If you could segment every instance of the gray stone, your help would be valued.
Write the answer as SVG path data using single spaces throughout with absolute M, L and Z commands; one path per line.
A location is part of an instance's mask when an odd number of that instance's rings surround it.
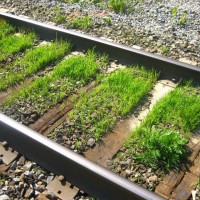
M 27 189 L 24 196 L 26 198 L 31 198 L 32 195 L 34 191 L 31 189 Z
M 16 184 L 18 184 L 20 182 L 20 178 L 16 177 L 17 178 L 13 178 L 13 182 Z
M 33 172 L 29 171 L 25 171 L 23 174 L 26 176 L 31 177 L 33 176 Z
M 0 200 L 10 200 L 10 198 L 5 194 L 4 194 L 0 196 Z
M 40 174 L 38 177 L 39 181 L 40 180 L 45 178 L 44 174 Z
M 87 146 L 92 147 L 90 148 L 94 147 L 95 143 L 95 139 L 94 138 L 90 138 L 87 142 Z
M 12 170 L 16 169 L 17 165 L 17 162 L 15 161 L 11 164 L 10 169 Z
M 19 165 L 24 165 L 25 163 L 25 157 L 23 156 L 21 156 L 17 163 Z
M 63 181 L 64 180 L 64 176 L 62 175 L 61 175 L 58 177 L 59 181 Z
M 2 187 L 2 189 L 3 191 L 7 191 L 8 190 L 8 186 L 6 186 Z
M 2 144 L 4 147 L 8 144 L 7 141 L 3 141 Z
M 129 169 L 126 169 L 125 171 L 127 176 L 129 177 L 132 173 L 133 172 Z
M 147 179 L 151 182 L 156 182 L 158 179 L 159 178 L 155 175 L 151 176 Z
M 47 186 L 54 178 L 53 174 L 52 176 L 48 176 L 47 179 Z

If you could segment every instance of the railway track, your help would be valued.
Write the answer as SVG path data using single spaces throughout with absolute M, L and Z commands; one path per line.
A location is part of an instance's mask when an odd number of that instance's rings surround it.
M 169 59 L 88 36 L 4 13 L 0 13 L 0 18 L 17 27 L 21 30 L 26 30 L 25 35 L 32 30 L 38 37 L 32 47 L 28 46 L 26 51 L 20 49 L 22 53 L 19 60 L 13 56 L 11 60 L 5 57 L 1 69 L 1 85 L 0 99 L 1 111 L 5 114 L 0 114 L 1 140 L 1 155 L 2 159 L 1 170 L 2 175 L 9 176 L 10 169 L 17 185 L 25 180 L 30 179 L 26 184 L 31 185 L 32 189 L 25 189 L 17 198 L 46 198 L 44 191 L 49 190 L 62 199 L 71 199 L 80 194 L 82 190 L 93 196 L 103 199 L 159 199 L 171 197 L 177 199 L 190 199 L 192 189 L 194 194 L 198 190 L 199 172 L 199 153 L 200 147 L 199 128 L 199 94 L 200 68 Z M 177 95 L 184 97 L 181 104 L 174 108 L 175 110 L 194 103 L 194 108 L 189 112 L 195 115 L 192 127 L 181 126 L 182 121 L 165 124 L 168 119 L 163 117 L 163 121 L 152 121 L 153 125 L 157 125 L 158 130 L 175 127 L 179 128 L 181 133 L 192 132 L 187 143 L 187 147 L 190 151 L 187 164 L 182 164 L 180 170 L 172 170 L 167 174 L 150 164 L 149 168 L 140 162 L 139 164 L 129 155 L 138 156 L 138 152 L 130 153 L 132 146 L 140 152 L 142 147 L 136 146 L 134 142 L 124 147 L 124 143 L 130 138 L 135 139 L 131 134 L 138 127 L 142 125 L 147 128 L 149 122 L 145 124 L 145 120 L 150 112 L 157 112 L 153 108 L 157 106 L 163 107 L 157 103 L 171 94 L 171 98 Z M 29 163 L 23 156 L 33 161 L 54 174 L 47 176 L 43 173 L 43 177 L 34 182 L 33 174 L 29 177 L 26 170 Z M 37 55 L 38 48 L 41 48 L 44 56 L 41 62 L 34 58 L 28 59 L 29 54 Z M 127 65 L 143 65 L 146 69 L 139 67 L 131 68 Z M 8 192 L 9 184 L 4 181 L 4 190 Z M 121 175 L 121 177 L 105 169 L 105 167 Z M 193 83 L 184 85 L 184 82 L 192 79 Z M 43 183 L 42 179 L 48 178 L 53 180 Z M 34 187 L 40 184 L 44 188 L 41 190 Z M 50 54 L 54 46 L 58 50 Z M 162 112 L 171 113 L 173 108 Z M 156 191 L 160 196 L 145 189 Z M 23 70 L 22 65 L 31 70 Z M 25 176 L 21 181 L 19 174 Z M 19 167 L 13 165 L 22 162 Z M 6 116 L 10 116 L 19 122 L 15 121 Z M 11 151 L 9 146 L 18 152 Z M 18 65 L 17 72 L 13 70 Z M 174 112 L 175 117 L 181 117 Z M 29 169 L 35 168 L 33 164 Z M 139 183 L 142 187 L 132 182 Z M 63 182 L 67 180 L 71 184 Z M 145 71 L 151 69 L 156 71 Z M 125 177 L 133 182 L 127 181 Z

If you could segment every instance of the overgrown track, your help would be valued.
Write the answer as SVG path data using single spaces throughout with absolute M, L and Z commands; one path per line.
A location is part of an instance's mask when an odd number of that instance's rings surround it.
M 21 109 L 18 115 L 19 107 L 16 108 L 15 118 L 23 124 L 29 125 L 33 130 L 26 127 L 4 115 L 0 113 L 0 141 L 7 141 L 10 146 L 28 158 L 34 161 L 48 170 L 58 175 L 62 175 L 72 184 L 91 195 L 104 199 L 162 199 L 161 197 L 101 167 L 108 167 L 107 160 L 111 161 L 120 149 L 124 142 L 129 136 L 129 134 L 144 118 L 157 100 L 176 87 L 178 83 L 192 80 L 194 85 L 200 84 L 200 68 L 163 57 L 130 48 L 96 38 L 55 27 L 4 13 L 0 13 L 0 18 L 4 19 L 12 25 L 17 27 L 22 30 L 30 30 L 35 32 L 41 40 L 51 41 L 57 39 L 67 40 L 71 42 L 73 46 L 73 50 L 80 51 L 84 51 L 94 49 L 100 53 L 105 53 L 111 58 L 118 61 L 122 64 L 128 65 L 132 64 L 142 65 L 148 69 L 154 69 L 159 75 L 159 82 L 156 81 L 157 75 L 148 73 L 144 70 L 136 69 L 136 71 L 130 69 L 122 70 L 104 78 L 104 74 L 109 74 L 109 70 L 101 68 L 103 58 L 97 58 L 89 53 L 84 56 L 80 56 L 80 61 L 76 62 L 72 59 L 68 58 L 60 64 L 56 65 L 49 75 L 40 75 L 41 79 L 35 79 L 28 89 L 20 90 L 26 100 L 22 100 L 16 95 L 8 101 L 20 106 L 20 100 L 29 106 L 36 100 L 28 92 L 35 89 L 39 85 L 40 92 L 44 90 L 41 80 L 54 83 L 49 86 L 50 90 L 54 90 L 54 85 L 65 85 L 57 92 L 61 93 L 56 101 L 50 101 L 51 95 L 45 100 L 46 93 L 37 96 L 37 109 L 46 110 L 39 115 L 36 113 L 26 113 Z M 70 68 L 62 68 L 66 63 L 70 66 L 81 64 L 89 62 L 83 60 L 89 58 L 92 71 L 85 71 L 85 76 L 81 77 L 77 80 Z M 76 133 L 80 131 L 87 133 L 84 137 L 77 134 L 72 138 L 58 138 L 52 133 L 62 132 L 65 126 Z M 51 138 L 54 138 L 57 142 L 79 152 L 84 153 L 85 157 L 99 164 L 97 165 L 34 131 L 35 130 Z M 97 126 L 93 126 L 98 130 L 95 136 L 90 135 L 93 130 L 91 125 L 96 117 L 99 121 Z M 97 112 L 87 113 L 91 118 L 86 122 L 83 120 L 88 117 L 85 114 L 88 109 L 93 109 Z M 93 148 L 93 144 L 89 142 L 94 137 L 98 141 L 102 141 Z M 114 80 L 121 88 L 114 87 L 114 92 L 107 89 L 112 86 Z M 122 84 L 128 80 L 128 84 L 132 90 L 121 90 L 126 87 Z M 138 100 L 128 98 L 135 90 Z M 101 126 L 109 133 L 102 139 L 98 139 L 104 136 Z M 46 101 L 47 107 L 38 107 L 42 101 Z M 98 118 L 98 109 L 102 111 L 103 119 Z M 98 95 L 104 99 L 98 101 L 97 105 L 94 103 Z M 193 156 L 193 161 L 199 155 L 199 150 L 194 150 L 197 156 Z M 70 74 L 67 78 L 62 75 L 63 71 Z M 73 96 L 78 96 L 78 103 L 73 101 Z M 8 89 L 2 96 L 6 101 Z M 191 149 L 197 149 L 198 145 L 194 143 Z M 97 65 L 93 62 L 93 58 L 99 60 Z M 136 109 L 133 117 L 131 114 L 133 107 Z M 84 107 L 85 102 L 91 102 L 85 109 Z M 74 122 L 82 124 L 74 128 Z M 103 121 L 105 115 L 112 116 L 106 118 L 107 122 Z M 106 100 L 109 96 L 112 92 L 112 99 Z M 90 83 L 97 79 L 103 79 L 94 83 Z M 117 90 L 125 92 L 121 96 Z M 77 111 L 80 115 L 81 119 L 77 118 Z M 27 82 L 31 82 L 34 77 L 31 77 Z M 110 114 L 106 109 L 112 108 Z M 84 97 L 83 91 L 88 93 Z M 66 139 L 70 143 L 66 146 Z M 78 69 L 83 72 L 85 68 Z M 5 113 L 11 111 L 4 109 Z M 5 100 L 0 100 L 0 105 Z M 65 93 L 68 89 L 70 94 Z M 122 108 L 127 106 L 127 110 Z M 130 74 L 135 76 L 133 79 Z M 143 85 L 143 91 L 140 91 Z M 99 73 L 99 77 L 95 74 Z M 198 124 L 198 120 L 194 123 Z M 48 104 L 51 105 L 49 109 Z

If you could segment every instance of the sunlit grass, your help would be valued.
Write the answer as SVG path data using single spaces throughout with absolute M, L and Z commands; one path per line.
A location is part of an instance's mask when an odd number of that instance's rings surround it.
M 52 106 L 55 105 L 63 99 L 70 95 L 72 93 L 78 88 L 86 84 L 90 81 L 94 79 L 99 72 L 100 68 L 104 63 L 104 58 L 100 59 L 99 57 L 97 61 L 97 55 L 93 51 L 89 51 L 85 56 L 80 55 L 71 57 L 66 59 L 61 62 L 54 68 L 52 72 L 49 73 L 42 78 L 38 78 L 29 86 L 22 89 L 5 103 L 5 107 L 19 100 L 26 99 L 33 103 L 33 104 L 39 112 Z
M 14 28 L 5 21 L 4 20 L 0 20 L 0 39 L 9 33 L 14 31 Z
M 109 130 L 110 130 L 119 118 L 124 116 L 128 114 L 139 102 L 149 91 L 152 87 L 156 79 L 156 76 L 154 72 L 148 72 L 143 69 L 135 68 L 126 68 L 128 69 L 119 70 L 113 73 L 102 79 L 101 83 L 92 93 L 88 94 L 82 94 L 80 100 L 75 104 L 75 108 L 73 110 L 70 114 L 70 119 L 76 123 L 79 129 L 81 129 L 84 135 L 88 138 L 93 137 L 98 140 Z
M 67 42 L 63 42 L 55 41 L 57 42 L 53 42 L 50 44 L 42 45 L 27 51 L 24 56 L 18 60 L 17 60 L 11 65 L 9 65 L 2 69 L 0 69 L 0 91 L 2 91 L 13 85 L 22 81 L 28 76 L 40 70 L 45 68 L 48 64 L 52 64 L 53 63 L 64 56 L 66 53 L 70 51 L 71 45 Z
M 182 86 L 173 91 L 169 94 L 155 106 L 153 110 L 145 121 L 145 126 L 151 127 L 152 126 L 163 126 L 171 128 L 180 132 L 185 136 L 190 136 L 192 131 L 194 131 L 196 127 L 200 124 L 200 94 L 193 88 L 189 86 L 185 86 L 185 87 Z
M 187 141 L 193 132 L 200 124 L 200 96 L 199 89 L 193 88 L 190 84 L 185 86 L 181 86 L 177 88 L 157 103 L 153 109 L 148 115 L 142 124 L 133 132 L 130 140 L 126 144 L 126 146 L 132 154 L 135 159 L 142 163 L 152 167 L 160 167 L 166 169 L 178 167 L 182 159 L 186 158 L 186 147 Z
M 0 61 L 1 61 L 7 58 L 9 55 L 14 54 L 20 51 L 24 51 L 26 49 L 32 47 L 36 39 L 37 38 L 35 34 L 33 33 L 24 34 L 20 33 L 19 35 L 11 35 L 4 37 L 0 40 Z

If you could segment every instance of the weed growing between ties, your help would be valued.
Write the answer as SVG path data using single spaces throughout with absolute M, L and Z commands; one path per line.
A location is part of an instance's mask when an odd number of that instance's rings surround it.
M 164 169 L 177 168 L 179 167 L 181 160 L 186 159 L 186 146 L 188 139 L 194 130 L 199 126 L 200 122 L 200 97 L 199 88 L 194 88 L 189 84 L 185 86 L 181 86 L 173 91 L 164 98 L 158 102 L 138 129 L 132 133 L 131 141 L 130 139 L 126 145 L 127 148 L 135 159 L 139 162 L 151 167 Z
M 18 60 L 16 60 L 13 64 L 9 65 L 2 69 L 0 69 L 0 91 L 6 90 L 9 87 L 24 80 L 25 78 L 26 77 L 42 69 L 47 65 L 56 61 L 61 58 L 68 52 L 69 52 L 71 45 L 67 42 L 59 41 L 55 41 L 57 42 L 53 42 L 50 44 L 42 45 L 27 51 L 24 56 L 24 57 Z
M 0 20 L 0 39 L 10 33 L 14 31 L 14 28 L 5 21 L 4 20 Z
M 148 72 L 142 68 L 134 67 L 135 68 L 130 68 L 119 70 L 101 79 L 100 85 L 95 88 L 90 94 L 82 94 L 79 100 L 75 103 L 75 107 L 70 114 L 70 119 L 76 127 L 67 127 L 66 131 L 68 136 L 74 133 L 74 131 L 80 133 L 81 135 L 79 138 L 82 144 L 82 146 L 86 146 L 85 142 L 90 138 L 95 138 L 96 141 L 99 141 L 106 132 L 110 130 L 119 119 L 124 116 L 128 114 L 149 91 L 154 83 L 156 79 L 156 74 L 153 72 Z
M 38 115 L 43 115 L 46 110 L 60 102 L 65 98 L 72 94 L 79 88 L 84 85 L 85 85 L 95 78 L 99 71 L 101 67 L 105 64 L 105 60 L 106 60 L 105 56 L 99 56 L 92 51 L 88 51 L 88 53 L 84 56 L 81 55 L 77 56 L 73 56 L 64 60 L 55 67 L 52 72 L 51 72 L 42 78 L 38 78 L 29 86 L 20 90 L 17 95 L 15 95 L 6 102 L 4 106 L 5 108 L 11 106 L 14 102 L 16 106 L 20 102 L 27 102 L 23 104 L 32 105 L 32 110 L 36 111 Z M 29 108 L 23 108 L 26 110 Z
M 35 42 L 37 38 L 35 34 L 34 33 L 30 33 L 26 34 L 19 33 L 19 35 L 10 35 L 6 37 L 3 37 L 0 41 L 0 61 L 1 61 L 7 58 L 9 55 L 14 54 L 20 51 L 24 51 L 25 49 L 29 48 L 34 45 L 34 41 Z

